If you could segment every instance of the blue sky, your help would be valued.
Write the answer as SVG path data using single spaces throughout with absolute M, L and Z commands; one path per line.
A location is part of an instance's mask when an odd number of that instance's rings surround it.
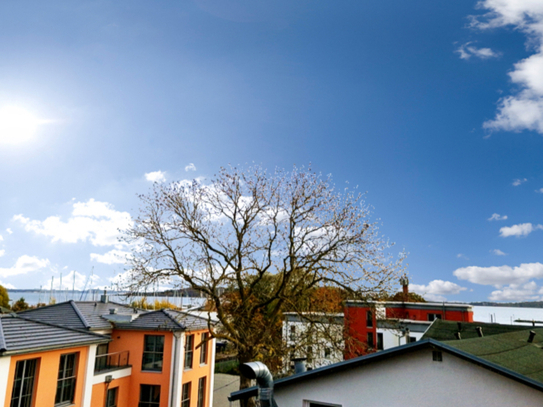
M 382 233 L 394 243 L 394 253 L 407 250 L 412 289 L 439 301 L 513 301 L 543 298 L 543 3 L 526 0 L 495 0 L 452 2 L 390 0 L 384 2 L 199 0 L 189 1 L 50 1 L 2 1 L 0 14 L 0 283 L 15 288 L 49 287 L 53 276 L 58 290 L 61 272 L 64 286 L 82 288 L 93 270 L 92 286 L 106 286 L 126 268 L 118 259 L 127 248 L 117 243 L 117 228 L 128 225 L 140 206 L 136 194 L 148 192 L 152 182 L 212 177 L 222 165 L 256 163 L 271 169 L 311 164 L 316 171 L 333 175 L 336 185 L 358 185 L 366 194 Z

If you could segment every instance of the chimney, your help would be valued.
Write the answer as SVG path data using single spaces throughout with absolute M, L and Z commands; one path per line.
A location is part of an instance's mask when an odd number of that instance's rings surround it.
M 404 302 L 408 302 L 409 298 L 409 281 L 406 275 L 405 275 L 400 279 L 400 283 L 402 286 L 403 296 L 403 300 Z
M 534 338 L 536 334 L 536 332 L 532 330 L 532 331 L 529 332 L 529 334 L 528 343 L 532 343 Z
M 290 359 L 294 362 L 294 366 L 295 374 L 302 373 L 306 371 L 306 366 L 305 364 L 306 358 L 292 358 L 294 359 Z
M 476 326 L 476 330 L 479 337 L 483 337 L 483 334 L 482 327 L 478 326 L 477 328 Z
M 109 298 L 107 294 L 107 290 L 104 289 L 104 293 L 105 294 L 101 295 L 101 300 L 99 301 L 103 303 L 107 303 L 109 302 Z

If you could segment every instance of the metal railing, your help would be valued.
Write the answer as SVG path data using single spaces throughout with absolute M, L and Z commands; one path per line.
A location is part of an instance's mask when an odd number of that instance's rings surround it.
M 120 351 L 122 352 L 117 352 L 99 355 L 96 356 L 95 361 L 95 365 L 94 372 L 96 373 L 108 370 L 115 369 L 123 368 L 129 366 L 129 351 Z

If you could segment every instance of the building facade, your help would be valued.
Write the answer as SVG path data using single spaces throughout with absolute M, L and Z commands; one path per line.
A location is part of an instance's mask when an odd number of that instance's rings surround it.
M 450 303 L 439 303 L 388 301 L 345 301 L 344 318 L 346 339 L 345 348 L 345 359 L 348 359 L 387 348 L 419 340 L 432 322 L 437 319 L 462 322 L 473 322 L 473 311 L 470 305 Z
M 3 328 L 0 332 L 0 388 L 5 394 L 5 406 L 16 407 L 64 406 L 91 407 L 212 407 L 215 346 L 205 319 L 174 310 L 144 311 L 109 302 L 104 295 L 101 302 L 67 302 L 27 311 L 14 316 L 3 316 L 0 320 Z M 15 325 L 22 326 L 23 330 L 5 329 Z

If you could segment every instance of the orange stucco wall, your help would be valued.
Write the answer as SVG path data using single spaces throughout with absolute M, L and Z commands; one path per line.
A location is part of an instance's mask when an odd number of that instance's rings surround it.
M 198 396 L 198 387 L 199 379 L 207 375 L 206 386 L 206 394 L 204 407 L 209 407 L 209 398 L 211 374 L 211 370 L 213 367 L 210 362 L 212 350 L 211 347 L 212 342 L 208 340 L 207 364 L 200 364 L 201 347 L 200 346 L 202 333 L 206 332 L 208 331 L 203 330 L 201 331 L 194 331 L 186 333 L 186 335 L 194 334 L 194 346 L 193 367 L 192 369 L 184 370 L 182 381 L 183 384 L 191 382 L 191 407 L 196 407 Z
M 14 356 L 11 358 L 7 389 L 5 397 L 5 406 L 9 406 L 13 389 L 13 385 L 16 363 L 21 360 L 39 358 L 37 369 L 37 374 L 34 386 L 34 407 L 54 406 L 57 386 L 58 371 L 60 360 L 60 356 L 63 354 L 79 352 L 77 367 L 77 375 L 74 402 L 70 407 L 80 407 L 82 404 L 82 399 L 88 353 L 88 347 L 75 347 L 72 348 Z
M 132 374 L 129 381 L 120 384 L 119 393 L 119 402 L 123 398 L 123 402 L 128 406 L 138 406 L 141 384 L 160 385 L 160 407 L 167 407 L 170 399 L 170 385 L 172 353 L 174 339 L 173 333 L 165 331 L 142 331 L 112 330 L 112 341 L 109 345 L 109 353 L 130 350 L 129 362 L 132 367 Z M 208 342 L 208 362 L 200 365 L 201 335 L 208 330 L 186 332 L 186 335 L 194 335 L 194 344 L 193 365 L 192 369 L 185 369 L 181 372 L 176 372 L 177 375 L 182 374 L 182 384 L 191 382 L 191 407 L 196 407 L 198 396 L 198 384 L 200 378 L 206 376 L 206 395 L 204 407 L 209 407 L 209 396 L 212 364 L 211 363 L 211 342 Z M 164 335 L 165 339 L 164 344 L 163 365 L 162 372 L 151 372 L 141 371 L 145 335 Z M 104 390 L 93 389 L 93 407 L 98 407 L 100 404 L 94 404 L 94 395 L 96 390 L 96 397 L 104 397 Z M 180 359 L 180 363 L 184 364 L 184 359 Z M 119 403 L 119 407 L 124 407 L 125 405 Z M 121 395 L 127 394 L 126 399 Z M 121 388 L 127 388 L 126 392 Z M 106 386 L 101 383 L 102 388 Z
M 117 407 L 131 407 L 131 404 L 129 404 L 129 396 L 131 376 L 125 377 L 113 380 L 108 387 L 106 383 L 100 383 L 93 385 L 92 392 L 91 407 L 103 407 L 105 404 L 105 396 L 106 388 L 112 389 L 113 388 L 118 388 L 117 401 Z
M 170 388 L 171 354 L 172 350 L 173 336 L 172 332 L 156 331 L 139 331 L 113 330 L 112 335 L 113 340 L 109 345 L 109 353 L 130 350 L 129 360 L 132 367 L 132 373 L 128 393 L 128 406 L 137 406 L 139 401 L 140 389 L 140 384 L 156 385 L 160 385 L 160 407 L 168 407 Z M 162 372 L 147 372 L 141 370 L 145 335 L 165 335 Z

